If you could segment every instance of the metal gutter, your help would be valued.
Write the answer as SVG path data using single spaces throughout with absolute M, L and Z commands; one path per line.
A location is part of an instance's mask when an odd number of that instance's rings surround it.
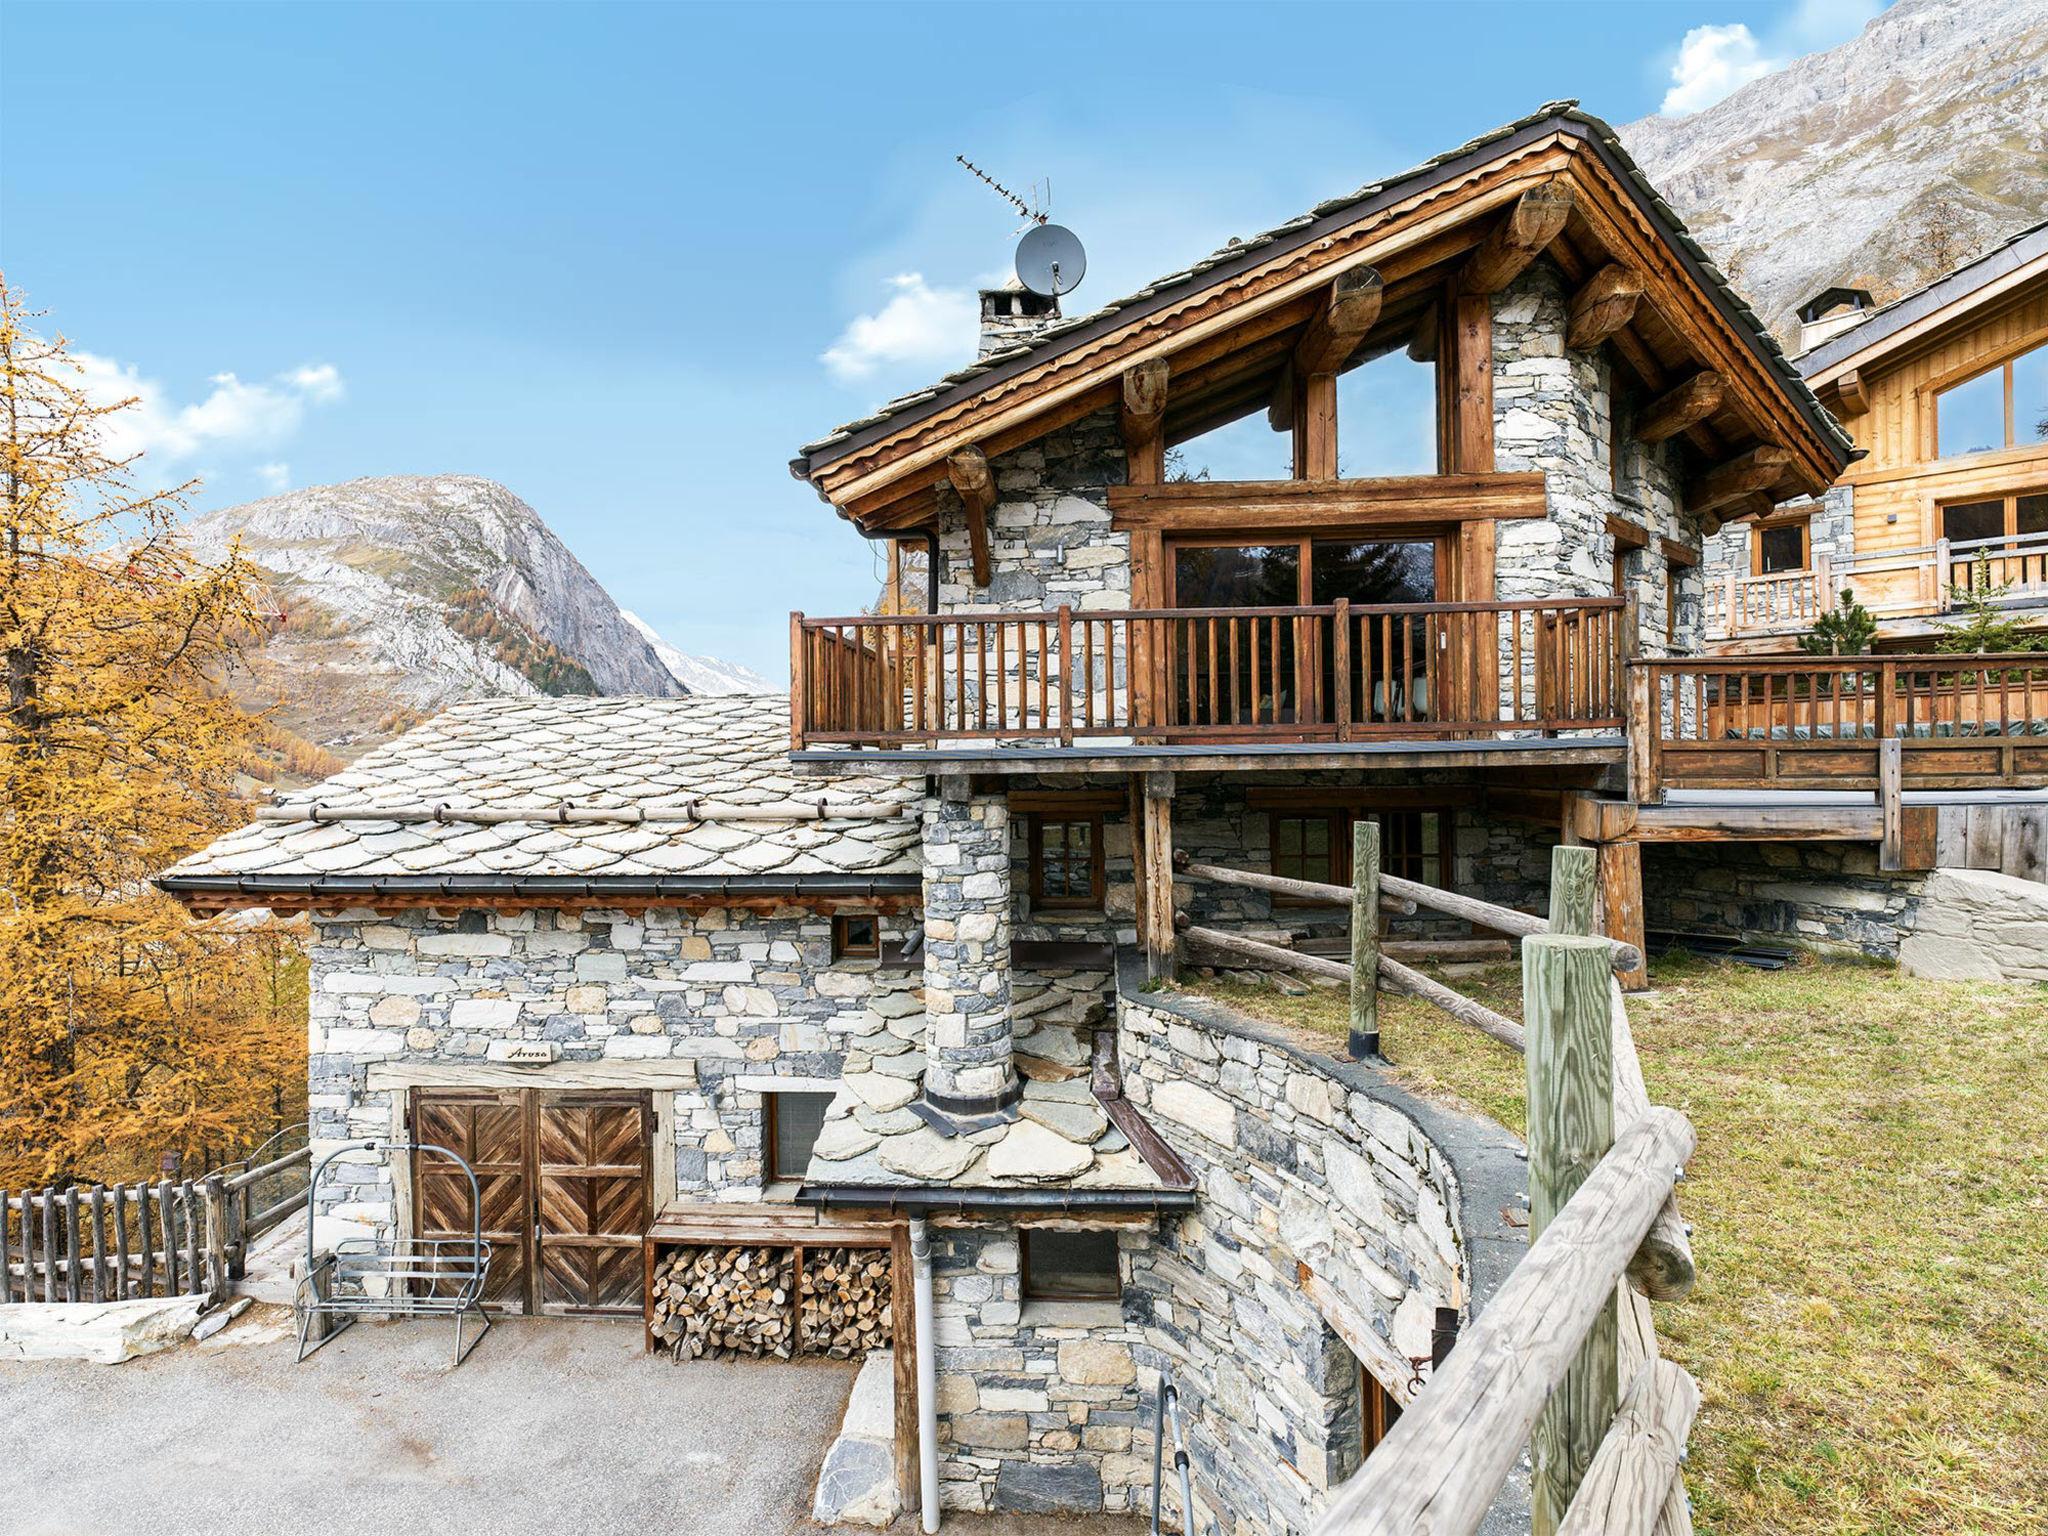
M 157 887 L 173 894 L 332 896 L 559 897 L 648 899 L 669 896 L 694 898 L 778 895 L 873 897 L 921 893 L 923 877 L 915 872 L 867 875 L 614 876 L 610 877 L 453 875 L 447 876 L 262 875 L 165 875 L 156 879 Z

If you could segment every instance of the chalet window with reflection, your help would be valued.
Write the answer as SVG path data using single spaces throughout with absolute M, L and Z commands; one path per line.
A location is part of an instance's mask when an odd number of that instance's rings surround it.
M 1806 518 L 1758 525 L 1752 540 L 1753 575 L 1765 575 L 1806 570 L 1809 565 L 1809 522 Z
M 881 955 L 881 926 L 878 916 L 870 914 L 841 914 L 832 919 L 833 959 L 879 959 Z
M 809 1164 L 828 1109 L 835 1096 L 829 1092 L 792 1091 L 771 1091 L 762 1094 L 764 1122 L 763 1142 L 768 1154 L 767 1178 L 770 1182 L 802 1180 Z
M 1953 543 L 1961 543 L 2048 534 L 2048 491 L 2036 490 L 2003 496 L 1942 504 L 1940 509 L 1941 536 Z
M 1029 888 L 1033 907 L 1040 910 L 1084 910 L 1100 908 L 1104 898 L 1103 819 L 1100 813 L 1075 814 L 1033 813 L 1029 816 L 1028 837 Z
M 1947 458 L 2006 449 L 2048 441 L 2048 343 L 2041 343 L 1976 375 L 1937 391 L 1934 397 L 1937 457 Z
M 1022 1299 L 1056 1301 L 1116 1299 L 1122 1292 L 1116 1232 L 1112 1231 L 1067 1231 L 1042 1228 L 1020 1228 Z

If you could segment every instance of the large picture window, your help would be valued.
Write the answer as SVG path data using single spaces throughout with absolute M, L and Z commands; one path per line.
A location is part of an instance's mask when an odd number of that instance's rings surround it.
M 1937 456 L 1944 459 L 2048 441 L 2048 342 L 2043 342 L 1985 371 L 1937 391 L 1934 398 Z

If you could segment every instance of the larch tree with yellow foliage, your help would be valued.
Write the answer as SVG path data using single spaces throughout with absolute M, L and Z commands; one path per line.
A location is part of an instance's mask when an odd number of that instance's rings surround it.
M 216 568 L 198 563 L 178 540 L 178 521 L 189 486 L 141 490 L 133 458 L 116 458 L 106 447 L 108 419 L 135 403 L 91 400 L 61 336 L 38 335 L 18 293 L 0 277 L 0 662 L 5 688 L 0 743 L 0 1185 L 121 1178 L 154 1171 L 161 1152 L 221 1152 L 253 1144 L 304 1101 L 304 966 L 295 936 L 263 923 L 199 922 L 150 883 L 151 875 L 242 818 L 236 776 L 259 726 L 221 687 L 242 648 L 261 637 L 250 568 L 237 557 Z

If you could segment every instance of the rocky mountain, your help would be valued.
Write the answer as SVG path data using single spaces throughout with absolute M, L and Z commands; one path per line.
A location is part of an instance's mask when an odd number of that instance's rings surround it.
M 1898 0 L 1847 44 L 1799 59 L 1694 115 L 1648 117 L 1619 130 L 1632 154 L 1782 341 L 1792 342 L 1797 304 L 1834 283 L 1869 288 L 1880 303 L 1907 292 L 2048 216 L 2048 0 Z
M 624 619 L 646 638 L 663 664 L 688 693 L 695 695 L 723 695 L 783 692 L 777 684 L 739 664 L 685 653 L 662 638 L 651 625 L 629 610 L 622 610 Z
M 188 523 L 190 541 L 203 558 L 220 559 L 234 543 L 263 573 L 273 633 L 235 689 L 250 704 L 271 707 L 285 730 L 347 758 L 457 700 L 493 695 L 634 693 L 674 697 L 692 691 L 657 651 L 658 639 L 627 616 L 533 509 L 501 485 L 470 475 L 380 477 L 305 489 L 217 511 Z

